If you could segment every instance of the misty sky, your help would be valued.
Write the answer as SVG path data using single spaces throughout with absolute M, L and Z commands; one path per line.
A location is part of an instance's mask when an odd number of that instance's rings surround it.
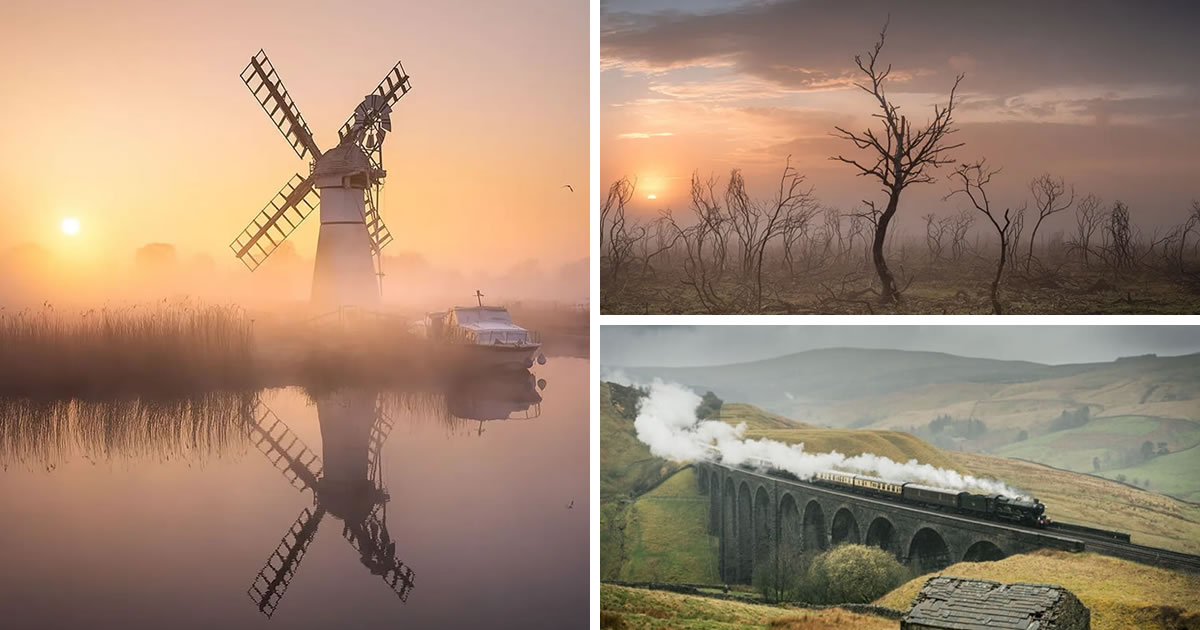
M 751 189 L 764 196 L 777 180 L 789 153 L 822 202 L 848 210 L 865 199 L 880 199 L 878 184 L 855 176 L 853 168 L 827 159 L 841 152 L 853 156 L 853 147 L 828 135 L 836 124 L 861 133 L 875 111 L 871 97 L 852 85 L 861 78 L 852 58 L 870 49 L 890 11 L 890 26 L 882 60 L 894 65 L 888 92 L 910 119 L 926 121 L 934 102 L 943 102 L 957 73 L 965 73 L 956 115 L 961 130 L 953 139 L 967 144 L 952 155 L 965 162 L 983 157 L 1005 171 L 995 179 L 993 202 L 1016 207 L 1028 198 L 1028 180 L 1046 170 L 1064 177 L 1081 192 L 1098 194 L 1108 208 L 1117 197 L 1130 205 L 1134 220 L 1146 229 L 1183 220 L 1190 200 L 1199 197 L 1200 156 L 1193 149 L 1200 134 L 1200 73 L 1195 69 L 1200 3 L 1179 1 L 1016 2 L 837 2 L 830 0 L 741 2 L 641 0 L 601 0 L 601 181 L 605 186 L 621 176 L 637 177 L 640 191 L 634 208 L 646 215 L 659 208 L 684 209 L 691 172 L 724 177 L 735 166 L 744 170 Z M 938 183 L 910 188 L 897 216 L 911 227 L 928 211 L 949 215 L 963 204 L 941 200 L 949 191 L 944 168 Z M 1065 213 L 1048 220 L 1046 234 L 1069 229 L 1074 219 Z
M 397 104 L 383 150 L 387 176 L 381 211 L 395 238 L 386 253 L 416 252 L 434 264 L 498 273 L 530 257 L 548 270 L 587 257 L 589 209 L 589 12 L 587 2 L 550 0 L 429 2 L 267 0 L 262 2 L 113 0 L 6 0 L 0 6 L 0 251 L 32 241 L 79 266 L 132 259 L 132 251 L 149 242 L 173 243 L 184 257 L 206 253 L 221 267 L 239 268 L 227 245 L 295 172 L 308 173 L 309 164 L 297 158 L 238 77 L 252 55 L 263 47 L 323 150 L 330 148 L 339 127 L 398 60 L 402 60 L 414 89 Z M 313 256 L 318 224 L 312 217 L 293 234 L 300 256 Z M 58 229 L 64 216 L 79 217 L 83 229 L 69 238 Z
M 1143 354 L 1176 355 L 1200 352 L 1200 334 L 1195 327 L 1177 326 L 964 326 L 612 326 L 601 327 L 601 363 L 607 367 L 674 367 L 719 365 L 759 360 L 812 349 L 840 347 L 934 351 L 964 356 L 1056 364 L 1111 361 L 1119 357 Z

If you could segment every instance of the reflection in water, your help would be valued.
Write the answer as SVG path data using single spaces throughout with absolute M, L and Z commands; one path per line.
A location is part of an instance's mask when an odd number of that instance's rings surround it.
M 323 517 L 328 513 L 343 521 L 342 537 L 359 553 L 361 563 L 373 574 L 378 575 L 405 602 L 413 585 L 413 571 L 395 557 L 396 543 L 388 533 L 386 505 L 390 498 L 380 476 L 381 451 L 394 425 L 382 410 L 378 393 L 356 390 L 345 390 L 322 396 L 317 402 L 325 464 L 285 423 L 260 401 L 256 401 L 255 420 L 250 426 L 250 440 L 299 492 L 312 490 L 314 509 L 305 508 L 269 557 L 247 593 L 265 615 L 272 616 L 289 585 Z
M 452 416 L 465 420 L 475 420 L 479 422 L 477 434 L 483 435 L 483 422 L 514 419 L 531 419 L 539 417 L 541 412 L 540 405 L 542 398 L 537 389 L 546 387 L 546 380 L 535 381 L 535 376 L 527 371 L 507 371 L 494 374 L 482 375 L 458 381 L 451 386 L 446 397 L 447 409 Z
M 87 457 L 110 458 L 116 457 L 169 459 L 219 454 L 244 441 L 246 423 L 250 420 L 254 397 L 252 393 L 214 392 L 186 398 L 157 399 L 131 398 L 100 400 L 45 400 L 0 398 L 0 462 L 6 469 L 9 464 L 39 465 L 52 468 L 78 451 Z
M 350 610 L 361 627 L 392 627 L 402 618 L 415 627 L 534 627 L 541 621 L 567 628 L 587 610 L 587 506 L 574 500 L 586 494 L 587 362 L 566 360 L 543 368 L 555 375 L 554 396 L 542 400 L 544 384 L 527 371 L 453 382 L 420 391 L 340 391 L 316 394 L 291 387 L 255 393 L 217 393 L 180 400 L 44 401 L 0 399 L 0 466 L 0 498 L 8 518 L 0 528 L 0 557 L 17 570 L 0 571 L 0 626 L 7 627 L 329 627 Z M 422 589 L 414 596 L 415 575 L 408 562 L 422 573 Z M 313 544 L 321 525 L 342 535 L 326 532 L 327 541 Z M 146 595 L 137 601 L 125 596 L 132 591 Z M 62 566 L 78 568 L 63 579 Z

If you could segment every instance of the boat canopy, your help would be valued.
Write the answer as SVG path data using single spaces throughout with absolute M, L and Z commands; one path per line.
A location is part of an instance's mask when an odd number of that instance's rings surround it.
M 509 314 L 505 308 L 485 306 L 481 307 L 453 307 L 447 322 L 447 327 L 456 327 L 473 332 L 477 344 L 526 344 L 530 342 L 530 336 L 527 330 L 513 323 Z

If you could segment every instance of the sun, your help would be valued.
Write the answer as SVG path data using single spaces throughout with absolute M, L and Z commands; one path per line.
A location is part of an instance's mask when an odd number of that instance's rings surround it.
M 71 236 L 78 234 L 81 226 L 79 220 L 73 217 L 67 217 L 62 220 L 61 229 L 64 234 Z
M 657 199 L 657 195 L 653 194 L 649 194 L 648 196 L 647 194 L 647 199 L 652 200 L 653 200 Z

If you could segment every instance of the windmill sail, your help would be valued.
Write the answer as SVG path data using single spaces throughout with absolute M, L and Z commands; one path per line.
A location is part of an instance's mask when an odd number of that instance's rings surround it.
M 399 61 L 364 101 L 373 105 L 377 116 L 381 118 L 390 112 L 395 103 L 412 89 L 409 78 Z M 339 131 L 339 142 L 345 141 L 359 125 L 356 124 L 356 118 L 362 117 L 365 112 L 357 111 L 351 114 Z M 361 137 L 354 139 L 364 151 L 368 152 L 363 146 Z M 388 118 L 386 129 L 390 129 L 390 118 Z
M 300 158 L 304 159 L 307 154 L 312 154 L 316 158 L 320 158 L 321 152 L 314 142 L 311 132 L 264 51 L 260 49 L 241 73 L 242 80 Z
M 414 585 L 414 571 L 395 557 L 396 543 L 391 539 L 386 526 L 373 512 L 363 523 L 354 524 L 346 523 L 343 529 L 343 536 L 360 555 L 360 561 L 374 574 L 380 576 L 383 580 L 398 596 L 401 600 L 406 602 L 409 594 Z
M 270 618 L 273 614 L 287 589 L 304 555 L 316 532 L 325 510 L 318 506 L 316 514 L 305 508 L 269 557 L 247 592 L 263 614 Z
M 377 202 L 378 187 L 374 191 L 369 187 L 364 193 L 366 203 L 364 220 L 369 237 L 373 257 L 377 256 L 384 247 L 393 240 L 390 231 L 384 223 L 378 209 Z
M 312 176 L 305 178 L 296 173 L 274 197 L 251 221 L 230 245 L 236 256 L 253 272 L 319 205 L 319 193 L 314 189 Z
M 322 471 L 321 459 L 280 419 L 260 400 L 255 399 L 255 419 L 250 428 L 250 441 L 288 480 L 298 490 L 315 489 Z

